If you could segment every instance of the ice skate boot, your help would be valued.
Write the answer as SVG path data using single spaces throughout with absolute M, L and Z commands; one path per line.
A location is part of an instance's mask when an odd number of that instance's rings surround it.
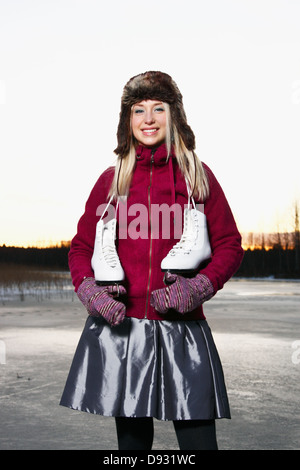
M 161 264 L 161 270 L 164 272 L 169 272 L 179 274 L 186 276 L 193 276 L 198 271 L 201 264 L 208 261 L 211 256 L 211 249 L 207 230 L 206 215 L 195 208 L 191 209 L 184 209 L 184 223 L 183 232 L 181 238 L 162 261 Z
M 125 277 L 124 271 L 122 267 L 117 253 L 115 244 L 116 236 L 116 228 L 117 222 L 116 218 L 111 219 L 110 221 L 104 224 L 102 218 L 98 222 L 96 228 L 96 232 L 93 256 L 92 257 L 91 263 L 95 278 L 96 283 L 100 285 L 108 285 L 114 283 L 121 283 Z

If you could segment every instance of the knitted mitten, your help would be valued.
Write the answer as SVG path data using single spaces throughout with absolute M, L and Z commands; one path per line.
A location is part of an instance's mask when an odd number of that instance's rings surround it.
M 213 296 L 215 292 L 212 284 L 208 278 L 205 275 L 199 274 L 192 278 L 185 278 L 176 274 L 166 273 L 165 278 L 166 283 L 171 284 L 166 287 L 152 292 L 151 297 L 151 306 L 161 313 L 166 313 L 169 309 L 173 309 L 183 314 L 192 311 Z
M 90 315 L 98 317 L 102 316 L 111 326 L 115 326 L 121 323 L 125 317 L 126 308 L 124 304 L 114 299 L 114 295 L 125 294 L 126 292 L 125 288 L 121 285 L 98 286 L 96 283 L 94 278 L 85 278 L 80 285 L 77 291 L 78 297 L 85 307 Z

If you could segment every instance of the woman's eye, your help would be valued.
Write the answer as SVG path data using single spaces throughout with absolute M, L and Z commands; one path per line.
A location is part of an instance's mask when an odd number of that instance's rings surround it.
M 146 111 L 142 108 L 135 108 L 133 112 L 135 113 L 133 114 L 142 114 Z M 153 109 L 154 112 L 156 112 L 160 113 L 165 111 L 165 109 L 163 107 L 159 106 Z

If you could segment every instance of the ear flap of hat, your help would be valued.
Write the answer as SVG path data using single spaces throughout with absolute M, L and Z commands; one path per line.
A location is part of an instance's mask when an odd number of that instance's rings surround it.
M 118 128 L 117 133 L 117 137 L 118 145 L 114 152 L 121 157 L 125 157 L 128 153 L 130 149 L 131 139 L 131 127 L 130 123 L 131 111 L 131 107 L 126 106 L 122 105 L 120 115 Z
M 191 151 L 195 149 L 195 136 L 190 126 L 188 125 L 184 109 L 182 103 L 171 108 L 171 114 L 172 122 L 175 123 L 177 130 L 181 137 L 187 149 Z
M 121 157 L 123 157 L 128 154 L 131 142 L 131 130 L 130 121 L 132 105 L 144 100 L 150 99 L 155 100 L 155 99 L 166 102 L 170 105 L 172 123 L 174 123 L 184 143 L 189 150 L 193 150 L 195 146 L 195 137 L 187 121 L 182 101 L 182 96 L 176 84 L 169 75 L 162 72 L 146 72 L 130 79 L 124 87 L 121 104 L 121 108 L 117 135 L 118 145 L 114 152 Z

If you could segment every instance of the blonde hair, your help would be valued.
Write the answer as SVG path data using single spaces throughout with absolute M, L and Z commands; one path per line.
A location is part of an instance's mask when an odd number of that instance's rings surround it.
M 170 156 L 172 147 L 174 148 L 174 152 L 180 169 L 182 174 L 186 179 L 189 185 L 192 194 L 195 199 L 203 201 L 209 196 L 209 184 L 207 175 L 200 160 L 194 152 L 187 149 L 175 125 L 172 121 L 171 116 L 170 107 L 168 103 L 163 103 L 166 113 L 167 130 L 166 135 L 167 159 Z M 111 185 L 108 197 L 112 197 L 116 198 L 120 196 L 128 196 L 132 177 L 136 163 L 136 150 L 137 142 L 132 133 L 131 134 L 130 150 L 125 157 L 118 157 L 115 168 L 114 178 Z

